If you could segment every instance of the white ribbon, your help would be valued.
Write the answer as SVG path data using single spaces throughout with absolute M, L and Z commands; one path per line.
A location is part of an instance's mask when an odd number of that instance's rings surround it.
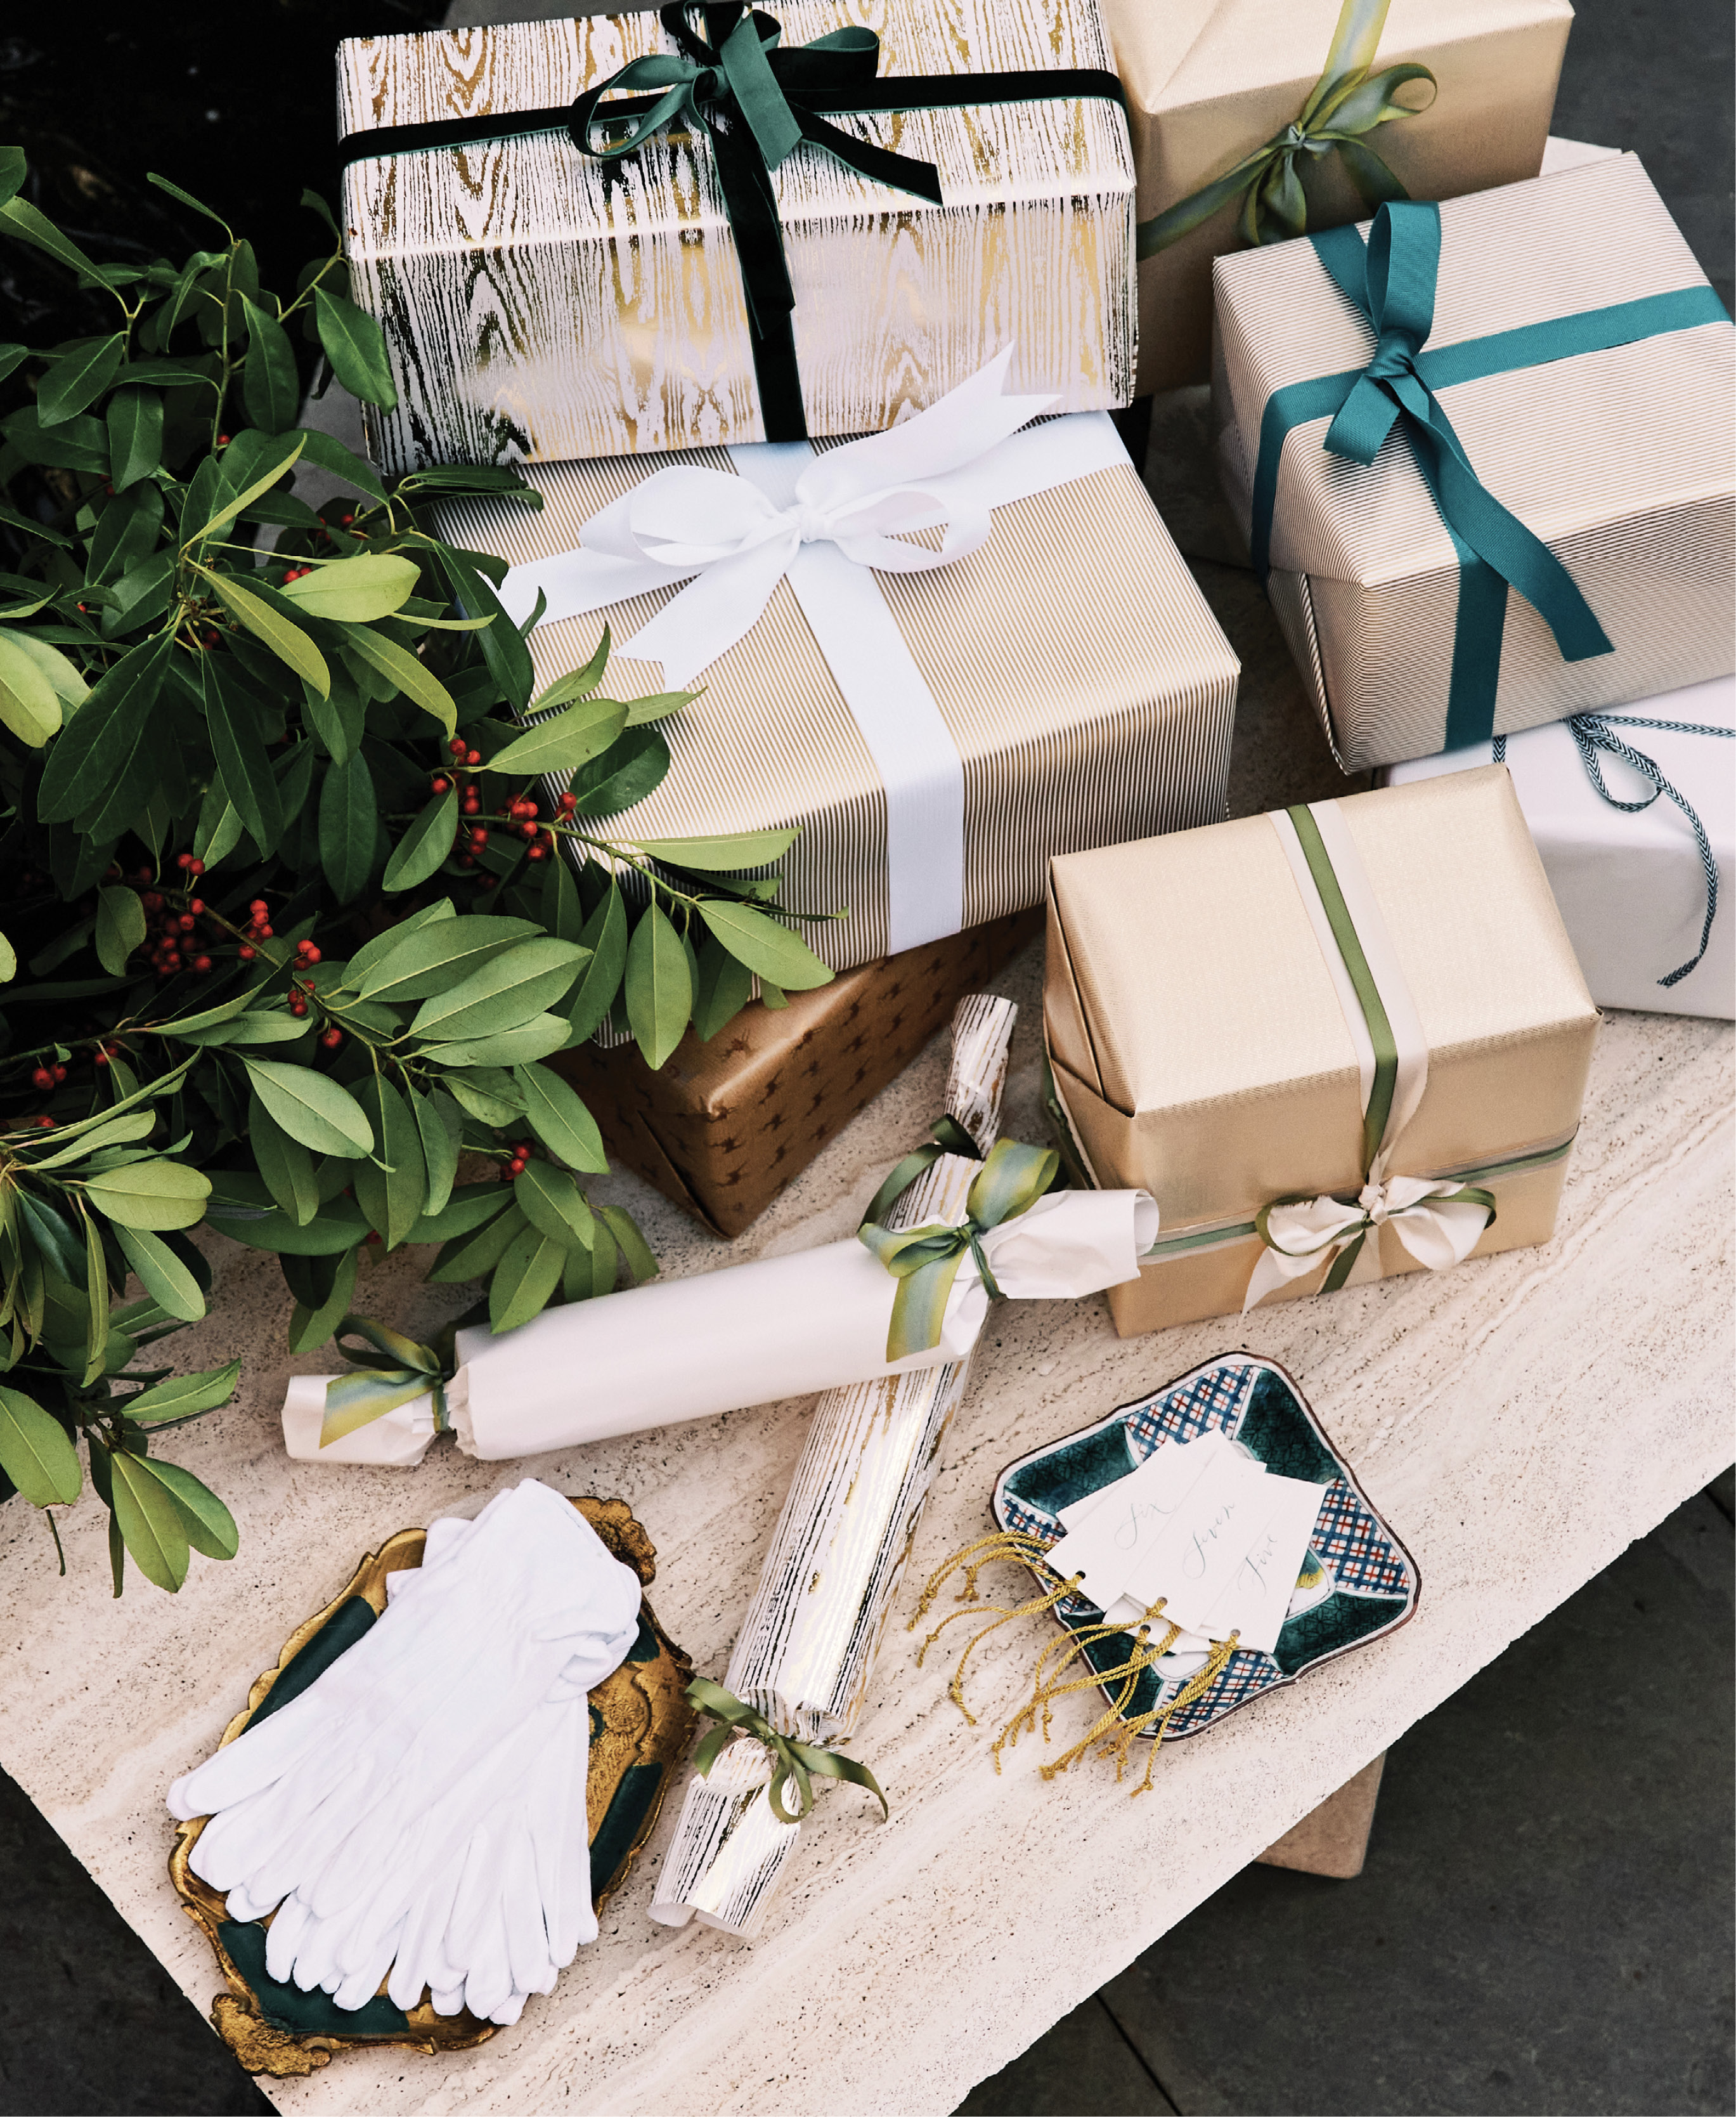
M 1390 1222 L 1404 1248 L 1424 1267 L 1438 1271 L 1464 1261 L 1490 1221 L 1487 1206 L 1453 1196 L 1464 1188 L 1461 1181 L 1398 1177 L 1365 1184 L 1354 1205 L 1329 1196 L 1273 1205 L 1266 1214 L 1267 1243 L 1254 1266 L 1243 1304 L 1244 1313 L 1278 1288 L 1314 1271 L 1326 1254 L 1337 1252 L 1361 1235 L 1366 1238 L 1347 1283 L 1379 1277 L 1379 1229 Z

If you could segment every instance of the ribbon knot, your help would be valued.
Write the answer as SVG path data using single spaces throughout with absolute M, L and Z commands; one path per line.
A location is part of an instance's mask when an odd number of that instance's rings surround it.
M 357 1371 L 328 1381 L 319 1445 L 322 1449 L 426 1393 L 432 1397 L 435 1432 L 445 1431 L 448 1423 L 444 1386 L 454 1374 L 449 1332 L 447 1353 L 420 1344 L 367 1317 L 346 1316 L 334 1335 L 336 1348 Z M 357 1349 L 343 1343 L 347 1337 L 361 1337 L 370 1349 Z
M 789 1825 L 799 1823 L 810 1813 L 814 1804 L 813 1775 L 854 1783 L 873 1794 L 882 1805 L 883 1817 L 890 1815 L 886 1799 L 868 1765 L 831 1750 L 783 1735 L 763 1714 L 721 1686 L 700 1677 L 688 1685 L 685 1695 L 698 1711 L 720 1723 L 702 1739 L 694 1754 L 694 1767 L 702 1778 L 707 1777 L 733 1734 L 739 1733 L 763 1746 L 774 1766 L 767 1790 L 768 1804 L 779 1820 Z M 793 1783 L 797 1789 L 798 1808 L 793 1815 L 785 1805 L 784 1790 Z
M 1435 1271 L 1463 1261 L 1497 1215 L 1494 1193 L 1453 1179 L 1396 1177 L 1365 1184 L 1354 1201 L 1333 1195 L 1289 1197 L 1273 1201 L 1256 1214 L 1255 1225 L 1265 1248 L 1254 1266 L 1243 1305 L 1244 1313 L 1280 1285 L 1313 1271 L 1329 1252 L 1334 1259 L 1322 1291 L 1334 1290 L 1350 1279 L 1369 1236 L 1389 1224 L 1407 1250 L 1425 1267 Z

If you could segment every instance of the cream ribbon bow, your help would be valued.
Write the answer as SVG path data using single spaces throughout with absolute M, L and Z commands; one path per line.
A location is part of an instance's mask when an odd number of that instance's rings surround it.
M 971 476 L 972 470 L 1058 400 L 1053 395 L 1003 395 L 1011 346 L 925 412 L 891 429 L 814 455 L 806 443 L 761 447 L 755 460 L 787 456 L 803 464 L 789 505 L 780 505 L 754 478 L 688 464 L 661 470 L 584 522 L 578 550 L 511 570 L 500 593 L 507 611 L 520 625 L 533 612 L 539 588 L 546 597 L 544 622 L 604 607 L 632 595 L 690 582 L 618 652 L 632 659 L 661 662 L 671 687 L 686 685 L 750 631 L 804 544 L 831 542 L 858 566 L 911 573 L 946 566 L 979 549 L 992 533 L 991 507 L 1009 498 L 997 479 Z M 946 524 L 938 551 L 904 541 L 905 534 Z
M 1389 1222 L 1406 1248 L 1425 1268 L 1439 1270 L 1463 1261 L 1478 1242 L 1492 1215 L 1487 1193 L 1468 1194 L 1462 1180 L 1396 1177 L 1365 1183 L 1354 1203 L 1331 1196 L 1277 1201 L 1264 1215 L 1265 1243 L 1255 1264 L 1243 1304 L 1244 1314 L 1279 1286 L 1315 1271 L 1324 1255 L 1361 1240 L 1364 1245 L 1348 1279 L 1379 1278 L 1378 1229 Z

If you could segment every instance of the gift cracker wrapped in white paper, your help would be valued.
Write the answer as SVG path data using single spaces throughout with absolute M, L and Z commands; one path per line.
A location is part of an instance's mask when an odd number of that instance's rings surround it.
M 615 696 L 702 683 L 702 694 L 662 724 L 674 762 L 654 791 L 592 828 L 607 840 L 692 840 L 795 825 L 801 833 L 781 860 L 784 902 L 840 916 L 804 928 L 808 943 L 834 970 L 847 970 L 1040 902 L 1052 854 L 1213 820 L 1223 815 L 1238 664 L 1104 413 L 1036 421 L 1056 400 L 1009 393 L 1010 347 L 937 405 L 885 432 L 835 448 L 759 444 L 663 459 L 606 459 L 537 467 L 541 512 L 492 500 L 457 502 L 442 511 L 449 534 L 511 561 L 501 599 L 520 622 L 545 607 L 530 643 L 539 689 L 589 659 L 606 620 L 615 644 L 608 677 Z
M 1133 173 L 1124 109 L 1094 0 L 1029 0 L 937 12 L 915 0 L 882 0 L 865 12 L 835 0 L 794 0 L 771 15 L 728 3 L 346 41 L 338 53 L 347 251 L 356 297 L 384 327 L 398 402 L 369 418 L 376 460 L 400 471 L 435 462 L 561 459 L 879 430 L 939 398 L 1016 334 L 1019 387 L 1056 391 L 1069 411 L 1123 405 L 1133 386 Z
M 969 1358 L 823 1395 L 817 1406 L 790 1488 L 722 1682 L 724 1693 L 780 1736 L 809 1745 L 834 1745 L 853 1736 L 882 1633 L 938 1461 L 941 1442 L 965 1387 Z M 652 1918 L 677 1926 L 693 1919 L 743 1935 L 755 1928 L 799 1836 L 799 1806 L 785 1784 L 776 1811 L 770 1796 L 777 1756 L 748 1724 L 691 1783 L 658 1881 Z M 978 1162 L 994 1143 L 1015 1008 L 1005 1000 L 978 996 L 961 1001 L 955 1017 L 946 1117 L 936 1128 L 936 1144 L 893 1173 L 887 1187 L 909 1182 L 883 1216 L 888 1227 L 905 1230 L 962 1212 Z M 975 1154 L 941 1151 L 949 1140 Z
M 1385 204 L 1371 223 L 1216 261 L 1215 410 L 1223 484 L 1328 734 L 1347 770 L 1397 763 L 1730 672 L 1736 473 L 1729 417 L 1736 331 L 1636 158 L 1623 155 L 1439 205 Z
M 1384 782 L 1396 786 L 1485 763 L 1493 750 L 1504 759 L 1591 995 L 1600 1006 L 1719 1017 L 1736 1017 L 1736 950 L 1730 926 L 1736 901 L 1736 680 L 1726 677 L 1606 713 L 1588 714 L 1484 745 L 1390 768 Z
M 1162 1226 L 1136 1281 L 1110 1289 L 1110 1309 L 1124 1335 L 1549 1239 L 1581 1110 L 1597 1018 L 1505 769 L 1491 767 L 1058 860 L 1052 872 L 1044 1013 L 1057 1126 L 1085 1181 L 1142 1186 L 1158 1203 Z

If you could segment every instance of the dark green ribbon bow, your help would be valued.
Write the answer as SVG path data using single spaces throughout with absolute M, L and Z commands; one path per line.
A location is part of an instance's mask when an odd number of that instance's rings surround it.
M 1299 159 L 1337 153 L 1361 196 L 1370 205 L 1409 196 L 1404 187 L 1365 141 L 1376 127 L 1426 109 L 1434 99 L 1434 77 L 1426 67 L 1409 62 L 1370 72 L 1390 0 L 1344 0 L 1323 73 L 1295 121 L 1223 176 L 1137 228 L 1138 256 L 1143 259 L 1164 249 L 1241 196 L 1240 233 L 1250 244 L 1292 237 L 1305 233 L 1308 205 L 1298 167 Z M 1426 103 L 1399 103 L 1396 90 L 1421 80 L 1432 90 Z
M 973 1257 L 991 1301 L 1004 1298 L 992 1275 L 981 1239 L 988 1230 L 1029 1211 L 1052 1186 L 1060 1165 L 1057 1152 L 1002 1140 L 988 1154 L 967 1196 L 966 1218 L 962 1224 L 932 1224 L 896 1234 L 867 1220 L 857 1235 L 898 1281 L 887 1338 L 886 1357 L 889 1363 L 937 1346 L 942 1337 L 947 1302 L 964 1257 Z
M 855 1783 L 879 1800 L 884 1817 L 890 1815 L 886 1798 L 867 1764 L 833 1750 L 782 1735 L 759 1711 L 716 1683 L 698 1677 L 687 1686 L 686 1697 L 698 1711 L 719 1722 L 700 1741 L 693 1760 L 700 1776 L 706 1777 L 734 1733 L 743 1732 L 761 1743 L 771 1755 L 775 1768 L 767 1792 L 773 1814 L 783 1823 L 794 1824 L 806 1818 L 814 1806 L 813 1775 Z M 794 1782 L 797 1792 L 797 1810 L 793 1815 L 784 1804 L 784 1790 Z
M 931 1139 L 911 1151 L 896 1165 L 879 1188 L 863 1214 L 863 1223 L 883 1223 L 886 1212 L 901 1195 L 943 1155 L 950 1154 L 982 1162 L 984 1154 L 965 1128 L 949 1114 L 943 1114 L 931 1125 Z
M 358 1372 L 332 1379 L 328 1384 L 319 1446 L 326 1446 L 424 1394 L 432 1395 L 436 1432 L 445 1431 L 448 1424 L 444 1389 L 454 1370 L 440 1352 L 389 1329 L 372 1318 L 347 1315 L 334 1336 L 338 1351 Z M 360 1336 L 371 1349 L 356 1349 L 343 1344 L 347 1336 Z

